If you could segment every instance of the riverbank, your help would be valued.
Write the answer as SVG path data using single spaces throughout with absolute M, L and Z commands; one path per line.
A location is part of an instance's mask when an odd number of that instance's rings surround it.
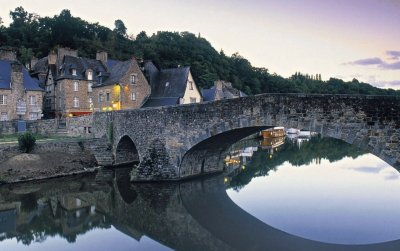
M 58 141 L 46 142 L 41 142 L 36 145 L 33 152 L 28 154 L 19 152 L 17 144 L 8 144 L 0 145 L 0 184 L 21 182 L 28 181 L 59 177 L 78 174 L 94 172 L 97 168 L 97 161 L 87 145 L 86 141 L 63 140 Z
M 15 156 L 0 164 L 0 183 L 12 183 L 25 181 L 38 180 L 77 174 L 93 172 L 96 170 L 96 161 L 93 156 L 81 155 L 74 155 L 66 153 L 52 152 L 53 153 L 29 154 L 24 153 Z

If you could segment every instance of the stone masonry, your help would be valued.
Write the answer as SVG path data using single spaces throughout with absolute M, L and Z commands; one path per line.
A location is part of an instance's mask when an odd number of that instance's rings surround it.
M 117 146 L 122 137 L 127 136 L 131 139 L 136 149 L 141 162 L 132 175 L 132 180 L 168 180 L 181 179 L 212 172 L 219 171 L 207 166 L 202 166 L 202 161 L 196 166 L 187 167 L 182 164 L 189 155 L 189 150 L 203 142 L 217 137 L 222 134 L 232 132 L 239 139 L 266 128 L 276 126 L 292 127 L 318 132 L 323 136 L 336 138 L 365 149 L 384 160 L 396 168 L 400 167 L 400 97 L 378 96 L 320 95 L 290 94 L 264 94 L 250 97 L 197 104 L 140 109 L 136 110 L 95 113 L 93 119 L 93 133 L 96 138 L 106 138 L 112 135 L 110 140 L 114 157 L 118 150 Z M 149 160 L 150 157 L 152 164 L 142 160 Z

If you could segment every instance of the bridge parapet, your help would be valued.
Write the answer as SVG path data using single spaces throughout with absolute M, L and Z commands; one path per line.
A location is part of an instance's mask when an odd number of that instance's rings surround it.
M 94 113 L 94 133 L 96 137 L 103 137 L 112 136 L 111 142 L 114 155 L 118 152 L 118 145 L 123 136 L 128 136 L 134 144 L 140 163 L 133 173 L 133 180 L 167 180 L 180 179 L 211 172 L 219 171 L 204 163 L 199 154 L 195 155 L 189 154 L 189 150 L 196 146 L 202 150 L 211 145 L 219 145 L 222 152 L 225 143 L 229 143 L 268 127 L 277 126 L 291 127 L 319 132 L 322 136 L 338 138 L 367 150 L 396 167 L 400 167 L 400 97 L 382 96 L 319 95 L 291 94 L 265 94 L 253 96 L 205 103 L 102 113 Z M 201 148 L 200 142 L 209 142 Z M 196 155 L 195 161 L 187 160 Z M 193 163 L 188 167 L 184 165 L 188 163 Z M 194 161 L 198 164 L 193 166 Z

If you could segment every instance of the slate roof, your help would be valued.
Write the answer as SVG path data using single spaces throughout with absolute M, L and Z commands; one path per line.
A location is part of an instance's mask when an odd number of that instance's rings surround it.
M 122 81 L 120 80 L 125 76 L 131 65 L 133 63 L 131 58 L 131 60 L 123 61 L 117 61 L 113 60 L 114 62 L 112 63 L 113 67 L 109 70 L 109 77 L 101 84 L 96 85 L 95 87 L 110 85 L 113 85 Z
M 47 73 L 48 63 L 48 57 L 44 57 L 37 61 L 38 62 L 34 65 L 32 71 L 33 69 L 33 74 L 42 73 Z
M 85 58 L 77 57 L 66 55 L 62 63 L 59 67 L 58 72 L 59 70 L 58 79 L 66 79 L 64 78 L 82 80 L 86 79 L 85 72 L 89 69 L 93 70 L 93 80 L 98 82 L 98 76 L 101 72 L 103 76 L 107 72 L 107 68 L 102 62 L 98 60 Z M 72 71 L 74 68 L 76 71 L 76 76 L 72 75 Z
M 165 98 L 160 97 L 162 98 L 150 98 L 143 104 L 142 108 L 150 107 L 165 106 L 171 105 L 175 105 L 179 103 L 179 98 L 175 97 Z
M 246 97 L 247 95 L 241 91 L 235 88 L 226 86 L 223 87 L 222 90 L 218 90 L 215 86 L 211 87 L 211 88 L 202 90 L 203 101 L 212 101 L 216 100 L 216 97 L 220 97 L 220 99 L 228 99 L 240 97 Z
M 4 60 L 0 60 L 0 89 L 10 89 L 11 75 L 11 64 L 14 62 Z M 24 67 L 22 67 L 23 79 L 23 83 L 25 90 L 32 91 L 43 91 L 43 89 L 39 87 L 39 81 L 36 79 L 31 77 L 29 74 L 28 70 Z
M 152 85 L 152 91 L 151 98 L 158 97 L 164 97 L 162 98 L 171 97 L 179 97 L 177 98 L 183 97 L 186 89 L 186 85 L 190 70 L 190 67 L 181 67 L 183 68 L 165 69 L 159 71 L 155 79 L 155 81 Z

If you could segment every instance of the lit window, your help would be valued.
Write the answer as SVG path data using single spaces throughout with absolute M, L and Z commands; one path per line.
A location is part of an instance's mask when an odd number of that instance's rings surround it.
M 110 93 L 106 93 L 106 101 L 110 101 Z
M 75 92 L 79 91 L 79 83 L 78 82 L 74 82 L 73 88 Z
M 136 93 L 132 92 L 134 93 L 131 93 L 131 100 L 134 101 L 136 100 Z
M 76 69 L 72 69 L 72 75 L 75 76 L 77 75 L 77 73 Z
M 79 98 L 78 97 L 74 97 L 73 102 L 73 106 L 74 108 L 78 108 L 79 106 Z
M 31 105 L 35 105 L 36 103 L 36 96 L 29 96 L 29 104 Z
M 136 79 L 135 76 L 136 75 L 132 75 L 130 76 L 131 84 L 135 84 Z
M 7 103 L 7 96 L 5 95 L 0 95 L 0 105 L 6 105 Z
M 88 71 L 88 75 L 87 76 L 88 80 L 92 80 L 93 78 L 93 72 L 92 71 Z
M 191 81 L 189 81 L 189 89 L 192 90 L 193 90 L 193 82 Z
M 92 92 L 92 88 L 93 84 L 94 83 L 90 82 L 88 84 L 88 92 Z
M 0 117 L 0 121 L 7 121 L 8 119 L 8 113 L 6 112 L 1 112 Z
M 196 98 L 191 97 L 190 99 L 190 103 L 196 103 Z

